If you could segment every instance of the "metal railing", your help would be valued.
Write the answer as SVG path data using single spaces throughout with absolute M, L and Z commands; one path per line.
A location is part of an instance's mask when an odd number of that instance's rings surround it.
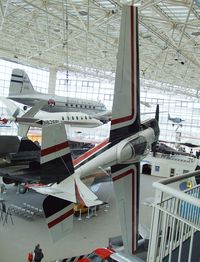
M 183 175 L 170 178 L 157 182 L 153 183 L 153 185 L 156 189 L 155 196 L 155 201 L 153 205 L 153 209 L 151 229 L 150 239 L 148 251 L 147 262 L 183 262 L 192 261 L 199 262 L 200 260 L 200 249 L 198 245 L 200 238 L 200 185 L 193 185 L 193 187 L 185 190 L 186 191 L 180 191 L 178 187 L 178 183 L 192 178 L 195 182 L 195 176 L 200 175 L 200 171 L 195 171 Z

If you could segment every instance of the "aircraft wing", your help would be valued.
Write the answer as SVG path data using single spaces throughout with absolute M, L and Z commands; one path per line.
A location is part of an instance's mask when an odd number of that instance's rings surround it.
M 45 195 L 49 195 L 60 198 L 64 200 L 71 201 L 69 202 L 74 202 L 74 203 L 76 202 L 75 195 L 71 192 L 72 193 L 64 192 L 61 190 L 55 189 L 57 188 L 46 186 L 35 186 L 30 188 L 37 192 Z
M 42 100 L 38 102 L 37 102 L 32 108 L 21 117 L 16 119 L 16 122 L 19 122 L 18 135 L 22 137 L 26 137 L 30 127 L 31 123 L 36 123 L 37 120 L 33 120 L 35 119 L 33 118 L 39 110 L 43 108 L 46 103 L 47 102 Z M 34 126 L 38 127 L 38 125 L 36 125 Z M 41 126 L 40 124 L 39 127 Z
M 91 207 L 89 206 L 94 206 L 99 205 L 103 203 L 102 201 L 98 200 L 98 197 L 84 184 L 79 178 L 75 178 L 71 176 L 71 177 L 68 178 L 67 188 L 59 189 L 55 186 L 49 187 L 44 186 L 43 188 L 42 186 L 36 187 L 32 187 L 32 189 L 39 193 L 49 195 L 56 197 L 75 203 L 77 203 L 77 199 L 86 206 Z
M 33 106 L 33 107 L 24 114 L 23 113 L 22 118 L 31 118 L 35 116 L 38 111 L 42 109 L 46 103 L 46 101 L 42 100 L 38 102 Z

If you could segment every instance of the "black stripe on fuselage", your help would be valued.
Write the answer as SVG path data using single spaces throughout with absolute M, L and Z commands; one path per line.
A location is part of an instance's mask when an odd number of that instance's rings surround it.
M 11 79 L 11 82 L 19 83 L 23 83 L 23 81 L 20 81 Z
M 16 77 L 23 78 L 23 75 L 20 75 L 12 74 L 12 77 Z

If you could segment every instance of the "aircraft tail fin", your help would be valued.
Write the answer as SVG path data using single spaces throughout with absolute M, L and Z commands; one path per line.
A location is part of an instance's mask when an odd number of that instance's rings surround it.
M 137 8 L 132 6 L 123 6 L 122 12 L 120 36 L 115 85 L 115 91 L 113 103 L 110 137 L 110 142 L 114 143 L 132 135 L 136 133 L 140 130 L 140 99 L 139 76 L 138 35 L 138 19 Z M 134 164 L 117 164 L 111 167 L 112 176 L 116 195 L 122 234 L 125 252 L 130 255 L 134 254 L 137 249 L 138 241 L 138 226 L 139 194 L 139 180 L 140 166 L 139 162 Z
M 31 82 L 27 74 L 24 70 L 18 69 L 13 69 L 12 72 L 10 83 L 9 92 L 9 96 L 24 94 L 32 94 L 36 92 L 33 87 Z
M 80 203 L 88 207 L 94 206 L 102 204 L 102 201 L 98 200 L 95 194 L 90 190 L 84 184 L 80 179 L 69 176 L 66 181 L 64 181 L 60 184 L 64 188 L 63 192 L 60 190 L 54 192 L 52 188 L 46 188 L 46 194 L 50 195 L 44 200 L 43 204 L 43 208 L 45 215 L 47 224 L 51 234 L 53 241 L 56 241 L 67 235 L 71 231 L 73 227 L 73 203 Z M 33 189 L 40 193 L 42 193 L 42 189 L 40 187 L 36 189 L 34 187 Z
M 73 203 L 69 201 L 62 199 L 50 195 L 45 198 L 45 199 L 43 203 L 43 208 L 46 219 L 47 225 L 50 231 L 52 239 L 55 242 L 64 237 L 72 230 L 73 226 Z
M 122 11 L 121 26 L 119 44 L 117 62 L 116 76 L 115 83 L 115 89 L 112 112 L 112 116 L 110 136 L 110 142 L 123 139 L 128 136 L 132 133 L 139 131 L 140 123 L 140 99 L 139 76 L 139 60 L 138 49 L 139 51 L 138 42 L 138 26 L 137 9 L 132 6 L 124 6 Z
M 42 127 L 42 138 L 41 151 L 40 164 L 45 166 L 46 165 L 52 165 L 52 170 L 57 173 L 63 173 L 63 179 L 68 177 L 69 176 L 74 173 L 74 166 L 73 166 L 71 154 L 67 138 L 64 124 L 60 123 L 56 123 L 58 124 L 46 125 L 44 124 Z M 55 167 L 57 168 L 55 171 Z

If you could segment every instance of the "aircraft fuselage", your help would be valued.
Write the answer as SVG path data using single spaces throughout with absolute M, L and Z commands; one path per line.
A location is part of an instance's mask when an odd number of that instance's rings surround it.
M 38 93 L 36 93 L 29 95 L 31 94 L 10 95 L 8 98 L 28 106 L 33 106 L 38 102 L 42 100 L 47 102 L 47 104 L 41 109 L 48 112 L 83 112 L 87 114 L 94 114 L 102 112 L 102 113 L 107 111 L 105 105 L 100 102 L 90 100 L 75 98 L 67 97 L 63 97 L 55 95 Z

